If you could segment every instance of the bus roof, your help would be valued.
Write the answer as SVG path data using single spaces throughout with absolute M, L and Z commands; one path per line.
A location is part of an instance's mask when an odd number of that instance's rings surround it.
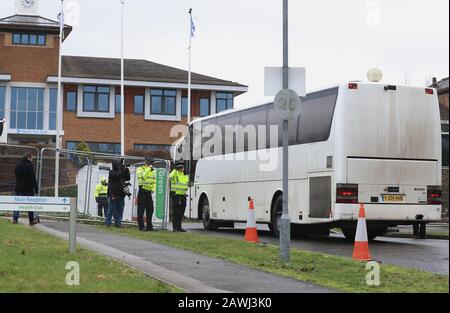
M 383 86 L 394 85 L 398 87 L 421 88 L 425 88 L 433 89 L 435 88 L 431 88 L 422 86 L 415 86 L 403 84 L 392 84 L 380 82 L 367 82 L 359 81 L 353 80 L 355 81 L 348 81 L 337 84 L 324 87 L 312 90 L 307 93 L 306 96 L 312 95 L 316 93 L 325 91 L 337 88 L 344 84 L 353 83 L 364 85 L 381 85 Z M 191 122 L 190 125 L 201 122 L 216 118 L 221 116 L 225 116 L 233 113 L 242 112 L 274 103 L 272 102 L 267 102 L 265 103 L 259 104 L 252 106 L 241 108 L 235 108 L 218 113 L 197 119 Z M 303 98 L 305 97 L 300 97 Z

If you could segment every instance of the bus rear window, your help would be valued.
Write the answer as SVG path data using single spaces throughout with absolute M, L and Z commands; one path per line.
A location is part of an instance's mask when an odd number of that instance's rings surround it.
M 298 136 L 299 144 L 303 144 L 324 141 L 328 140 L 330 134 L 333 117 L 338 94 L 338 88 L 335 88 L 327 90 L 308 95 L 303 99 L 302 111 L 300 117 L 298 131 Z

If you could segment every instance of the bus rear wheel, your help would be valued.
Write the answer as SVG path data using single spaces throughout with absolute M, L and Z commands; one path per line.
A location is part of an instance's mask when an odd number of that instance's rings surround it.
M 214 221 L 210 219 L 210 207 L 208 198 L 205 197 L 202 203 L 202 218 L 204 229 L 207 231 L 212 231 L 217 229 L 217 227 L 214 222 Z
M 269 224 L 269 228 L 271 232 L 272 232 L 274 236 L 279 237 L 280 233 L 280 228 L 279 230 L 280 225 L 283 207 L 283 197 L 281 193 L 280 195 L 278 195 L 274 202 L 273 206 L 271 209 L 271 223 Z

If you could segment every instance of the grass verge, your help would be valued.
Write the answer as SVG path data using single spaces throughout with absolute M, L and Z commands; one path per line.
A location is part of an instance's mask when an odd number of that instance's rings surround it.
M 180 290 L 150 278 L 139 272 L 132 269 L 121 263 L 96 254 L 84 249 L 78 249 L 76 255 L 69 255 L 68 250 L 68 242 L 22 225 L 14 225 L 7 221 L 0 218 L 0 292 L 71 292 L 78 293 L 93 292 L 134 292 L 157 293 L 177 292 Z M 80 266 L 80 286 L 66 286 L 66 275 L 70 272 L 65 268 L 68 261 L 77 261 Z
M 439 292 L 449 292 L 448 277 L 444 275 L 435 274 L 413 269 L 384 264 L 380 264 L 381 280 L 381 286 L 367 286 L 366 281 L 366 276 L 370 271 L 365 269 L 366 263 L 358 262 L 348 258 L 304 251 L 296 249 L 291 249 L 291 261 L 289 265 L 285 265 L 279 262 L 279 250 L 277 246 L 269 245 L 250 244 L 243 241 L 198 234 L 182 233 L 175 233 L 164 231 L 143 233 L 134 228 L 116 229 L 96 226 L 106 231 L 163 244 L 173 247 L 187 250 L 239 264 L 255 269 L 312 283 L 318 285 L 348 292 L 418 292 L 422 293 Z

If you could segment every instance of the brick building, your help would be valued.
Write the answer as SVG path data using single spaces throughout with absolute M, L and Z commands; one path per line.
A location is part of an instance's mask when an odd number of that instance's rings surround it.
M 59 22 L 36 15 L 36 10 L 0 19 L 0 118 L 7 118 L 7 123 L 3 140 L 16 144 L 55 144 L 56 132 L 57 96 L 59 41 Z M 95 57 L 63 56 L 62 61 L 63 100 L 62 121 L 63 148 L 74 149 L 77 143 L 83 141 L 87 143 L 93 151 L 109 153 L 120 153 L 120 59 Z M 187 106 L 187 71 L 144 60 L 127 60 L 125 62 L 125 124 L 126 152 L 132 150 L 167 151 L 176 138 L 170 137 L 170 131 L 174 125 L 186 124 Z M 191 110 L 193 117 L 205 116 L 232 108 L 235 97 L 247 91 L 248 87 L 237 83 L 199 74 L 192 73 L 192 105 Z M 65 40 L 70 40 L 71 26 L 64 26 Z

